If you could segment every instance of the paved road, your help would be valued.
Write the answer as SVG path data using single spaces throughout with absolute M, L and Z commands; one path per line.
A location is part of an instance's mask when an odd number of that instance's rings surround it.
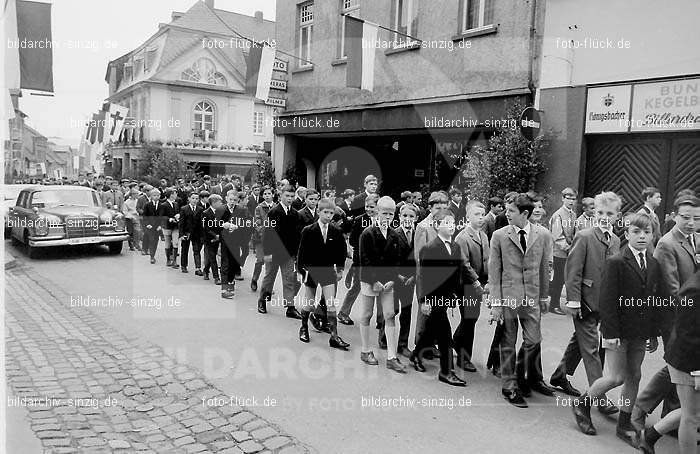
M 477 325 L 475 362 L 480 372 L 466 375 L 469 387 L 461 389 L 447 386 L 436 381 L 437 363 L 427 361 L 428 373 L 399 375 L 384 369 L 385 352 L 375 350 L 381 366 L 369 367 L 359 361 L 359 329 L 341 326 L 341 335 L 352 344 L 350 353 L 329 349 L 326 335 L 312 332 L 309 346 L 297 341 L 298 322 L 284 318 L 282 308 L 271 308 L 265 317 L 256 313 L 255 294 L 247 288 L 252 265 L 250 256 L 235 300 L 222 300 L 213 284 L 164 266 L 161 252 L 158 265 L 150 265 L 143 256 L 127 251 L 115 258 L 99 248 L 53 250 L 36 260 L 27 260 L 24 251 L 6 244 L 17 258 L 18 268 L 5 272 L 8 280 L 7 316 L 8 376 L 14 394 L 63 391 L 66 398 L 102 398 L 114 393 L 119 403 L 110 409 L 100 403 L 97 410 L 62 405 L 45 414 L 40 411 L 28 411 L 27 422 L 44 443 L 70 444 L 72 448 L 93 444 L 102 449 L 129 444 L 129 450 L 148 449 L 158 452 L 173 452 L 180 445 L 183 451 L 254 450 L 311 451 L 323 453 L 391 453 L 436 452 L 607 453 L 635 451 L 614 437 L 614 421 L 593 412 L 599 436 L 591 437 L 578 433 L 564 398 L 531 397 L 529 410 L 511 407 L 500 397 L 500 383 L 483 369 L 492 329 L 483 318 Z M 545 374 L 552 372 L 570 335 L 571 322 L 564 317 L 547 315 L 543 322 Z M 659 351 L 645 360 L 643 383 L 663 364 Z M 95 298 L 111 298 L 110 307 L 76 307 Z M 658 453 L 676 453 L 672 438 L 659 442 Z M 579 369 L 573 384 L 585 389 L 584 372 Z

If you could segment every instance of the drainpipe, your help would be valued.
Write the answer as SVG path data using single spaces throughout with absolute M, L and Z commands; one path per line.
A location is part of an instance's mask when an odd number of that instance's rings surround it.
M 536 29 L 535 29 L 537 6 L 537 0 L 531 0 L 530 28 L 529 33 L 530 34 L 528 64 L 528 88 L 531 93 L 530 104 L 533 104 L 536 94 L 536 88 L 534 85 L 534 60 Z

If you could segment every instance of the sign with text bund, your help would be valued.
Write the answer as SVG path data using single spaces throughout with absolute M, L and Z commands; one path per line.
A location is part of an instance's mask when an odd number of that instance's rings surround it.
M 634 90 L 632 109 L 631 131 L 636 132 L 651 131 L 696 130 L 700 129 L 700 79 L 687 79 L 635 85 Z

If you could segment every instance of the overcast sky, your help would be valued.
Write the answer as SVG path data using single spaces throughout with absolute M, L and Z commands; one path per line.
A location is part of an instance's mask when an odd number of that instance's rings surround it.
M 77 145 L 83 132 L 84 119 L 100 108 L 104 99 L 108 96 L 108 86 L 104 79 L 108 62 L 140 45 L 158 29 L 158 24 L 170 22 L 171 11 L 186 11 L 194 4 L 195 0 L 52 0 L 52 24 L 53 40 L 59 44 L 54 50 L 54 97 L 30 95 L 26 89 L 19 101 L 21 110 L 28 115 L 26 122 L 47 137 L 57 136 Z M 263 11 L 264 18 L 274 20 L 275 14 L 275 0 L 215 0 L 215 8 L 251 15 L 257 10 Z M 116 48 L 107 48 L 108 43 L 116 43 Z

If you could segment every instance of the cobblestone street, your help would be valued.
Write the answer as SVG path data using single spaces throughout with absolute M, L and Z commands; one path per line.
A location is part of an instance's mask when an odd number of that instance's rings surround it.
M 6 271 L 6 362 L 9 405 L 26 407 L 28 424 L 49 453 L 91 452 L 156 452 L 179 453 L 213 452 L 231 454 L 258 452 L 288 454 L 314 452 L 274 425 L 245 408 L 233 405 L 207 406 L 209 399 L 220 397 L 227 402 L 220 390 L 210 384 L 197 369 L 177 362 L 165 354 L 161 348 L 135 338 L 126 337 L 90 312 L 76 310 L 68 306 L 66 292 L 46 278 L 19 266 Z

